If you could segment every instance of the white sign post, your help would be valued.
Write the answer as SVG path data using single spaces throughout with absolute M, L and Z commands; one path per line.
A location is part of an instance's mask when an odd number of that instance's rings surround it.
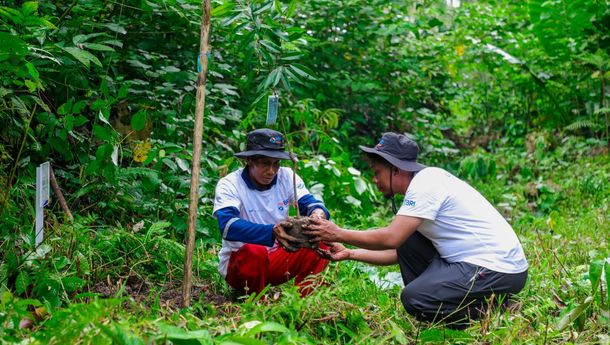
M 50 194 L 50 184 L 49 180 L 50 172 L 50 162 L 44 162 L 37 168 L 36 179 L 36 215 L 35 238 L 35 244 L 37 248 L 43 240 L 44 234 L 44 207 L 48 205 Z

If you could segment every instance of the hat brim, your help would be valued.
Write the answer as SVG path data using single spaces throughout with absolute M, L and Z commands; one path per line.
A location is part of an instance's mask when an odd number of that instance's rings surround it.
M 286 160 L 291 160 L 291 157 L 289 153 L 284 151 L 261 150 L 249 150 L 251 151 L 246 151 L 235 153 L 235 156 L 239 158 L 246 158 L 256 156 L 262 156 Z M 296 157 L 297 156 L 293 154 Z
M 426 166 L 415 161 L 411 161 L 401 160 L 390 155 L 386 153 L 380 151 L 374 148 L 365 147 L 363 146 L 359 146 L 362 151 L 380 156 L 386 160 L 391 164 L 396 167 L 402 170 L 412 172 L 417 172 L 423 170 Z

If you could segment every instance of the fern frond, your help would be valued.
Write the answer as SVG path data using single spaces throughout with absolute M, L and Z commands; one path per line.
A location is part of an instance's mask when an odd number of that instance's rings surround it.
M 606 107 L 598 109 L 593 113 L 596 114 L 610 114 L 610 108 Z
M 589 120 L 578 120 L 565 127 L 566 130 L 570 131 L 574 131 L 585 128 L 592 128 L 596 127 L 596 125 L 593 121 Z

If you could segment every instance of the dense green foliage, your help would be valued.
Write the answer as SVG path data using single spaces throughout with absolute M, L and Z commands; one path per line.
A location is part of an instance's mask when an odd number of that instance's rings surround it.
M 194 266 L 200 302 L 177 313 L 171 294 L 181 283 L 188 201 L 201 3 L 195 0 L 138 1 L 134 0 L 0 1 L 0 342 L 16 342 L 27 337 L 38 343 L 73 343 L 220 342 L 255 343 L 400 343 L 451 339 L 455 342 L 609 342 L 610 296 L 608 291 L 609 251 L 610 162 L 608 155 L 610 52 L 610 3 L 606 1 L 463 1 L 460 8 L 447 7 L 443 1 L 339 0 L 295 1 L 213 0 L 210 66 L 207 84 L 198 232 Z M 289 286 L 271 291 L 269 300 L 222 304 L 211 297 L 231 299 L 231 293 L 216 272 L 219 233 L 211 212 L 214 186 L 218 178 L 240 165 L 231 153 L 239 151 L 248 130 L 265 126 L 266 96 L 279 93 L 281 105 L 277 129 L 286 133 L 299 158 L 299 172 L 315 195 L 323 197 L 337 223 L 362 228 L 384 225 L 390 217 L 388 207 L 375 191 L 356 146 L 373 144 L 384 130 L 407 132 L 420 142 L 423 163 L 442 166 L 472 183 L 511 221 L 524 244 L 531 266 L 529 286 L 519 295 L 521 310 L 512 314 L 496 312 L 466 332 L 452 332 L 437 325 L 422 325 L 408 317 L 400 305 L 397 286 L 381 287 L 374 282 L 395 273 L 393 268 L 379 269 L 351 263 L 334 264 L 325 276 L 330 285 L 304 300 Z M 55 199 L 47 210 L 46 241 L 36 249 L 33 244 L 35 166 L 49 160 L 76 220 L 68 222 Z M 28 318 L 34 326 L 19 327 Z

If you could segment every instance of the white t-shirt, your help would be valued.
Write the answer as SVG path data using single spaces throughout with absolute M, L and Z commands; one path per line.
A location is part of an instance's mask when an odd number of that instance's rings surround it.
M 417 173 L 413 178 L 407 190 L 403 204 L 396 215 L 424 218 L 423 222 L 417 230 L 432 242 L 442 258 L 450 262 L 465 262 L 484 267 L 502 273 L 520 273 L 526 270 L 528 266 L 521 244 L 512 228 L 500 214 L 479 192 L 463 181 L 443 169 L 432 167 L 428 167 Z
M 240 218 L 257 224 L 276 224 L 288 217 L 289 205 L 293 204 L 293 170 L 282 166 L 278 171 L 276 183 L 267 190 L 262 191 L 249 188 L 242 176 L 243 168 L 238 169 L 221 179 L 216 186 L 213 214 L 220 209 L 228 207 L 234 207 L 238 209 Z M 225 240 L 223 235 L 222 247 L 219 253 L 219 272 L 226 278 L 229 258 L 232 252 L 237 250 L 243 246 L 243 242 Z M 297 192 L 297 200 L 305 195 L 310 194 L 301 178 L 297 174 L 296 178 Z M 277 241 L 273 247 L 268 247 L 269 252 L 277 249 Z

